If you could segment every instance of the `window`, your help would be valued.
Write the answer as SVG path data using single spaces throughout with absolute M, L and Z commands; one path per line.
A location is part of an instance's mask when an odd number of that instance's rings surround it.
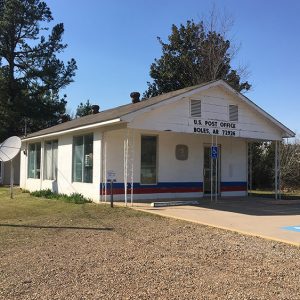
M 41 153 L 41 143 L 37 143 L 33 144 L 29 144 L 28 155 L 28 178 L 32 178 L 39 179 L 40 177 L 40 173 Z
M 0 160 L 0 184 L 3 184 L 3 173 L 2 175 L 3 171 L 3 165 L 2 167 L 3 164 Z
M 236 105 L 229 105 L 229 121 L 238 121 L 238 106 Z
M 45 142 L 44 159 L 44 179 L 49 180 L 57 180 L 57 157 L 58 145 L 58 141 L 56 140 L 54 141 L 49 141 Z
M 191 117 L 200 118 L 201 116 L 201 100 L 190 100 L 190 107 Z
M 74 137 L 73 142 L 73 182 L 79 182 L 92 183 L 93 179 L 93 134 L 87 135 Z
M 141 184 L 156 184 L 157 182 L 157 137 L 155 136 L 142 136 L 141 139 Z

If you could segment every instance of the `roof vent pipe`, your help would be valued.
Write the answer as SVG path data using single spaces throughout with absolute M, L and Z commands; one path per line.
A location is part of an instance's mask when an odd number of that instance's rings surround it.
M 69 115 L 65 114 L 63 114 L 60 116 L 59 123 L 64 123 L 70 121 L 70 119 L 71 119 Z
M 92 112 L 92 114 L 95 114 L 99 113 L 100 106 L 98 105 L 93 105 L 91 106 Z
M 140 98 L 139 100 L 140 96 L 140 93 L 138 92 L 134 92 L 130 93 L 130 96 L 132 100 L 132 103 L 136 103 L 140 102 Z

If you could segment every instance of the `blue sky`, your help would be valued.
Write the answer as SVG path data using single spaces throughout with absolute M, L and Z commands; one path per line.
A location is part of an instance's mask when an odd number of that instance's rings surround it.
M 78 104 L 89 99 L 92 103 L 99 104 L 102 110 L 119 105 L 128 103 L 130 99 L 129 95 L 131 91 L 138 91 L 142 94 L 147 88 L 146 82 L 151 80 L 149 74 L 150 64 L 161 55 L 161 49 L 156 37 L 160 35 L 165 41 L 170 31 L 171 25 L 183 23 L 192 18 L 196 21 L 200 21 L 203 15 L 208 14 L 214 2 L 219 10 L 225 10 L 234 17 L 235 22 L 231 33 L 237 43 L 241 43 L 241 48 L 233 64 L 247 65 L 250 72 L 248 80 L 253 86 L 251 91 L 245 95 L 291 129 L 300 133 L 300 95 L 299 91 L 300 67 L 300 0 L 284 0 L 246 1 L 230 0 L 224 1 L 164 0 L 117 0 L 88 0 L 84 1 L 64 0 L 46 0 L 54 15 L 54 23 L 63 22 L 65 26 L 64 42 L 69 45 L 63 56 L 67 59 L 72 57 L 76 59 L 78 66 L 75 82 L 62 91 L 68 95 L 68 111 L 74 113 Z

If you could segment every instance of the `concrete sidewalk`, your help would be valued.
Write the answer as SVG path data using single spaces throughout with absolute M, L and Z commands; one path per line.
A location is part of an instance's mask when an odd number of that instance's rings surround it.
M 300 206 L 299 202 L 276 202 L 268 200 L 250 198 L 245 198 L 244 200 L 238 199 L 223 199 L 215 203 L 205 200 L 201 200 L 199 205 L 195 206 L 174 206 L 154 208 L 147 204 L 138 204 L 133 207 L 135 209 L 163 216 L 197 223 L 237 232 L 248 235 L 256 236 L 290 244 L 300 247 Z

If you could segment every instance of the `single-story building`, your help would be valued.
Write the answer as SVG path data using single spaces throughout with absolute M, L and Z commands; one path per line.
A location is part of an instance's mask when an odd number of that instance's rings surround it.
M 295 136 L 293 132 L 243 95 L 239 93 L 222 80 L 218 80 L 168 93 L 142 101 L 134 97 L 132 103 L 69 121 L 28 135 L 22 141 L 20 187 L 31 191 L 51 188 L 54 191 L 68 194 L 76 192 L 97 201 L 105 201 L 110 193 L 109 179 L 115 179 L 113 186 L 114 199 L 118 200 L 133 201 L 146 199 L 181 198 L 197 198 L 209 195 L 232 196 L 242 196 L 247 195 L 249 180 L 249 143 L 256 141 L 276 141 Z M 279 176 L 276 176 L 276 190 L 279 184 Z M 276 171 L 280 169 L 276 160 Z

